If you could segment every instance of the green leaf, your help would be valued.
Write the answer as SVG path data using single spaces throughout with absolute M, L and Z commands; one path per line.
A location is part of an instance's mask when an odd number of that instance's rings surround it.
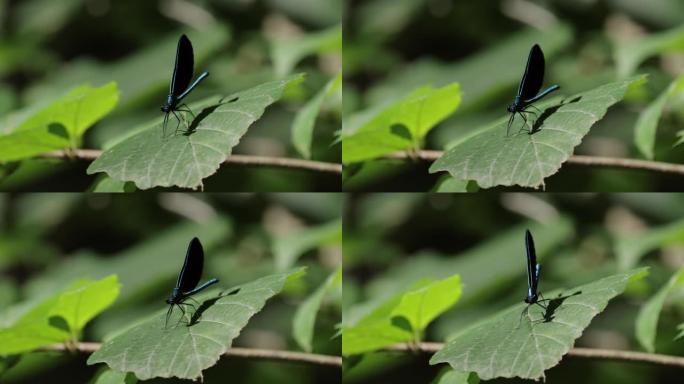
M 9 356 L 0 356 L 0 377 L 5 374 L 8 370 L 16 365 L 19 361 L 20 357 L 17 355 L 11 355 Z
M 2 122 L 9 112 L 15 109 L 18 102 L 18 96 L 14 92 L 14 91 L 8 88 L 0 88 L 0 116 L 3 116 L 3 118 L 0 122 Z
M 461 99 L 460 87 L 457 82 L 440 88 L 426 86 L 416 89 L 407 96 L 388 105 L 362 112 L 350 118 L 343 130 L 343 163 L 347 164 L 371 159 L 394 152 L 409 149 L 419 149 L 427 133 L 436 125 L 455 111 L 460 103 Z
M 134 384 L 138 382 L 137 378 L 133 374 L 129 373 L 113 371 L 113 370 L 105 368 L 96 378 L 93 382 L 93 384 Z
M 684 91 L 684 73 L 674 80 L 665 91 L 641 112 L 635 126 L 635 134 L 634 141 L 636 146 L 643 155 L 648 159 L 654 159 L 654 149 L 656 137 L 656 131 L 660 117 L 668 99 L 669 99 Z
M 49 316 L 58 316 L 65 320 L 71 331 L 75 335 L 83 329 L 86 323 L 112 304 L 118 296 L 120 288 L 116 274 L 98 281 L 93 281 L 89 279 L 78 281 L 73 284 L 64 292 L 60 295 L 51 310 Z
M 368 352 L 398 343 L 412 341 L 419 341 L 420 335 L 431 321 L 456 303 L 460 297 L 461 289 L 460 275 L 454 275 L 448 278 L 436 281 L 424 280 L 411 290 L 394 296 L 377 307 L 353 325 L 342 329 L 342 354 L 346 356 Z
M 173 327 L 182 315 L 179 310 L 175 310 L 168 327 L 164 329 L 166 309 L 132 327 L 103 343 L 99 350 L 92 354 L 86 363 L 90 365 L 102 362 L 107 364 L 113 370 L 124 372 L 133 372 L 141 381 L 156 377 L 175 377 L 189 379 L 201 378 L 203 370 L 214 365 L 228 349 L 252 316 L 261 311 L 267 300 L 279 293 L 289 278 L 296 278 L 304 272 L 300 269 L 295 271 L 271 275 L 243 285 L 222 292 L 217 295 L 203 295 L 197 310 L 192 316 L 191 325 L 181 322 Z
M 354 7 L 355 18 L 354 27 L 361 39 L 367 39 L 380 42 L 385 40 L 391 36 L 398 33 L 410 23 L 416 15 L 425 5 L 424 0 L 406 0 L 399 2 L 392 0 L 374 0 L 361 3 Z M 382 14 L 382 23 L 378 22 L 378 14 Z M 361 44 L 358 41 L 349 45 Z
M 330 52 L 341 52 L 342 48 L 342 29 L 341 25 L 337 25 L 326 30 L 284 40 L 274 39 L 271 43 L 271 54 L 274 64 L 274 71 L 277 76 L 282 76 L 290 74 L 300 60 L 312 54 Z
M 433 382 L 433 384 L 477 384 L 480 382 L 479 378 L 476 373 L 472 372 L 461 372 L 449 369 L 445 371 L 437 378 Z
M 447 175 L 441 178 L 434 187 L 434 192 L 443 193 L 457 193 L 476 192 L 480 189 L 475 182 L 466 180 L 461 180 L 455 179 Z
M 40 127 L 14 132 L 0 136 L 0 162 L 9 162 L 21 160 L 38 155 L 56 150 L 64 149 L 69 147 L 70 143 L 65 131 L 59 126 L 55 125 L 53 128 L 47 127 Z M 15 169 L 7 168 L 12 171 Z
M 406 319 L 414 331 L 421 332 L 437 317 L 455 304 L 461 296 L 462 286 L 461 280 L 459 275 L 453 275 L 453 276 L 418 289 L 408 292 L 402 296 L 400 303 L 393 309 L 391 317 L 402 317 Z
M 5 372 L 6 372 L 14 366 L 20 361 L 20 356 L 18 355 L 11 355 L 7 356 L 0 356 L 0 378 L 2 377 Z
M 134 183 L 114 180 L 109 177 L 103 174 L 91 187 L 91 192 L 100 193 L 114 193 L 135 192 L 136 190 Z
M 82 0 L 67 0 L 57 3 L 46 0 L 33 0 L 31 1 L 24 1 L 18 4 L 15 15 L 18 28 L 16 32 L 24 38 L 31 41 L 37 37 L 39 41 L 57 32 L 67 24 L 73 15 L 79 11 L 83 5 Z
M 592 125 L 604 116 L 608 108 L 623 98 L 629 87 L 642 83 L 645 78 L 641 76 L 604 85 L 593 90 L 581 93 L 565 99 L 561 104 L 552 106 L 540 106 L 539 126 L 535 125 L 535 131 L 531 134 L 524 132 L 516 133 L 522 123 L 514 124 L 510 136 L 506 136 L 507 117 L 474 133 L 456 144 L 430 166 L 430 173 L 448 171 L 452 177 L 463 180 L 475 180 L 480 187 L 485 188 L 501 185 L 507 186 L 518 185 L 525 187 L 543 187 L 545 178 L 557 172 L 561 166 L 572 154 L 575 148 L 589 131 Z
M 197 117 L 192 123 L 192 132 L 188 134 L 178 134 L 162 138 L 162 121 L 125 139 L 102 153 L 88 168 L 88 175 L 104 171 L 114 180 L 134 182 L 139 189 L 147 189 L 159 186 L 168 187 L 197 188 L 202 186 L 202 180 L 216 172 L 222 163 L 231 153 L 233 148 L 251 125 L 262 116 L 266 108 L 281 97 L 286 87 L 303 79 L 300 74 L 287 79 L 266 83 L 221 99 L 200 112 L 196 113 Z M 174 122 L 172 117 L 169 123 L 172 131 Z
M 16 131 L 28 130 L 53 124 L 62 125 L 68 134 L 72 141 L 78 141 L 86 130 L 96 122 L 113 110 L 119 100 L 119 92 L 116 83 L 112 82 L 95 89 L 89 85 L 82 85 L 73 89 L 60 99 L 56 100 L 32 115 L 17 127 Z
M 298 307 L 295 313 L 293 321 L 293 336 L 298 345 L 307 352 L 312 352 L 312 342 L 314 331 L 316 316 L 318 312 L 325 294 L 332 288 L 341 286 L 342 276 L 342 269 L 340 267 L 326 279 L 326 281 Z
M 684 283 L 684 268 L 680 268 L 662 288 L 644 305 L 640 308 L 635 325 L 635 335 L 642 347 L 651 353 L 655 352 L 655 342 L 658 319 L 667 295 L 675 288 Z
M 0 162 L 4 162 L 22 159 L 51 151 L 70 148 L 74 149 L 80 146 L 83 133 L 99 120 L 113 110 L 118 101 L 119 93 L 115 83 L 110 83 L 98 88 L 94 88 L 88 85 L 83 85 L 75 88 L 62 97 L 39 109 L 30 115 L 7 135 L 0 136 Z
M 624 271 L 636 266 L 639 260 L 647 253 L 655 249 L 672 244 L 684 244 L 684 220 L 680 220 L 675 222 L 645 231 L 641 232 L 636 235 L 632 233 L 620 236 L 615 239 L 615 253 L 619 269 Z
M 674 339 L 677 340 L 683 337 L 684 337 L 684 323 L 677 325 L 677 327 L 678 333 Z
M 342 240 L 342 220 L 335 220 L 328 223 L 313 227 L 306 228 L 284 236 L 275 238 L 273 242 L 272 249 L 274 256 L 277 271 L 282 271 L 291 268 L 299 257 L 305 252 L 313 248 L 332 243 L 340 243 Z
M 333 0 L 322 2 L 318 0 L 299 0 L 295 1 L 287 0 L 269 0 L 267 4 L 269 8 L 268 12 L 272 14 L 284 14 L 289 20 L 296 20 L 297 25 L 318 26 L 324 26 L 339 22 L 342 16 L 344 0 Z
M 430 364 L 449 363 L 453 369 L 463 372 L 476 372 L 481 379 L 486 380 L 498 377 L 518 377 L 536 380 L 544 376 L 544 371 L 556 365 L 560 360 L 572 347 L 575 341 L 595 316 L 604 310 L 610 300 L 624 291 L 629 280 L 643 277 L 647 273 L 645 268 L 614 275 L 572 289 L 547 293 L 549 310 L 545 311 L 536 305 L 530 306 L 525 316 L 520 317 L 527 304 L 521 303 L 511 307 L 458 333 L 439 351 L 430 359 Z
M 311 158 L 311 147 L 313 136 L 313 132 L 318 113 L 325 98 L 340 89 L 342 82 L 342 74 L 341 72 L 332 79 L 305 105 L 299 110 L 295 116 L 292 127 L 292 135 L 291 139 L 294 146 L 303 157 L 308 159 Z
M 659 33 L 649 35 L 644 38 L 617 43 L 614 48 L 614 57 L 616 64 L 617 72 L 620 77 L 625 77 L 633 74 L 642 62 L 653 55 L 670 52 L 679 52 L 684 51 L 684 26 Z
M 113 303 L 119 292 L 119 283 L 115 274 L 101 280 L 82 279 L 74 282 L 61 292 L 51 296 L 38 304 L 18 319 L 15 323 L 8 327 L 0 330 L 0 356 L 26 352 L 44 346 L 60 342 L 75 341 L 86 323 Z

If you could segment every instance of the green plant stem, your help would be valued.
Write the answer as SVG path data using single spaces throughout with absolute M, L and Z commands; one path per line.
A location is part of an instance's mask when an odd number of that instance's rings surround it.
M 684 357 L 649 353 L 633 351 L 587 348 L 573 348 L 568 351 L 567 355 L 577 357 L 582 357 L 623 361 L 641 362 L 654 364 L 680 367 L 684 367 Z M 412 352 L 435 353 L 444 347 L 444 343 L 430 342 L 423 342 L 416 345 L 398 344 L 385 348 L 386 351 L 399 352 Z
M 256 166 L 273 167 L 295 169 L 334 174 L 342 174 L 342 165 L 338 164 L 300 159 L 262 156 L 244 155 L 230 155 L 225 159 L 224 164 L 237 164 L 249 166 Z M 94 161 L 103 151 L 90 149 L 79 149 L 71 151 L 54 151 L 42 155 L 41 158 L 58 159 L 67 159 L 74 158 L 89 161 Z
M 570 164 L 593 166 L 599 166 L 615 168 L 623 168 L 684 175 L 684 164 L 669 163 L 636 159 L 573 155 L 566 162 Z M 410 154 L 406 152 L 398 152 L 385 156 L 386 159 L 414 159 L 426 161 L 434 161 L 441 157 L 444 152 L 435 150 L 422 150 Z
M 337 367 L 342 367 L 342 358 L 337 356 L 324 355 L 300 352 L 293 351 L 247 348 L 240 348 L 230 347 L 224 354 L 224 356 L 231 357 L 237 357 L 255 359 L 260 359 L 280 361 L 297 362 L 318 365 Z M 100 348 L 101 344 L 94 342 L 81 342 L 75 344 L 75 351 L 83 353 L 90 353 L 94 352 Z M 42 349 L 40 351 L 67 351 L 71 349 L 62 344 L 56 344 Z

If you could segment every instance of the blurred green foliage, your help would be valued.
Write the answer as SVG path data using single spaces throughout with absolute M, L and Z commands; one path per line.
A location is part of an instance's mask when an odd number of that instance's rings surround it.
M 97 279 L 116 274 L 121 287 L 117 302 L 89 321 L 78 340 L 103 341 L 153 314 L 167 311 L 166 300 L 177 278 L 188 242 L 195 235 L 203 242 L 205 253 L 204 278 L 215 277 L 221 279 L 217 287 L 227 288 L 250 282 L 279 271 L 282 262 L 279 255 L 284 248 L 289 250 L 288 264 L 295 268 L 306 267 L 306 275 L 287 285 L 281 293 L 269 300 L 263 309 L 253 317 L 233 342 L 234 346 L 302 350 L 293 332 L 295 314 L 311 295 L 318 295 L 318 304 L 308 311 L 313 318 L 302 330 L 310 335 L 309 348 L 314 353 L 340 355 L 341 339 L 333 337 L 341 320 L 341 289 L 332 287 L 321 294 L 319 290 L 341 266 L 341 216 L 342 196 L 337 194 L 222 194 L 138 193 L 133 195 L 45 194 L 0 195 L 0 329 L 10 326 L 35 304 L 46 300 L 76 279 Z M 86 382 L 92 378 L 99 366 L 86 366 L 87 354 L 77 354 L 36 352 L 21 355 L 19 361 L 0 360 L 1 382 L 24 383 L 54 381 Z M 339 381 L 339 370 L 305 365 L 222 359 L 217 364 L 203 372 L 205 382 L 217 382 L 227 375 L 235 382 L 329 383 Z M 320 232 L 325 227 L 326 236 L 312 236 L 306 234 Z M 309 237 L 305 247 L 300 246 L 302 237 Z M 3 372 L 5 363 L 12 367 Z
M 405 343 L 416 345 L 421 342 L 424 331 L 433 320 L 458 302 L 461 295 L 462 287 L 460 275 L 456 274 L 441 280 L 423 279 L 417 282 L 407 291 L 398 293 L 381 304 L 352 324 L 345 325 L 342 331 L 342 338 L 343 344 L 342 355 L 347 356 L 371 352 L 394 344 Z
M 358 114 L 345 122 L 343 132 L 343 163 L 349 163 L 356 162 L 375 158 L 402 150 L 415 151 L 421 148 L 426 136 L 432 128 L 457 109 L 461 100 L 461 92 L 459 83 L 453 83 L 437 89 L 427 86 L 416 89 L 405 97 Z
M 354 0 L 349 2 L 345 26 L 344 59 L 345 78 L 343 107 L 345 124 L 365 112 L 408 95 L 412 90 L 428 85 L 437 87 L 454 82 L 460 83 L 463 94 L 459 109 L 427 135 L 423 149 L 443 150 L 448 148 L 504 117 L 520 80 L 530 46 L 536 42 L 543 48 L 546 58 L 545 84 L 560 84 L 558 96 L 564 97 L 593 89 L 635 73 L 648 74 L 649 81 L 643 89 L 627 95 L 626 100 L 610 108 L 605 118 L 598 122 L 575 150 L 574 154 L 626 158 L 646 157 L 665 162 L 683 163 L 684 155 L 680 146 L 674 147 L 684 117 L 681 96 L 666 99 L 656 128 L 649 129 L 649 143 L 635 142 L 643 133 L 637 122 L 642 111 L 661 94 L 684 69 L 681 59 L 683 51 L 681 25 L 684 20 L 684 5 L 678 0 L 654 0 L 647 3 L 634 0 L 589 1 L 577 2 L 562 0 L 502 0 L 483 2 L 439 0 Z M 545 180 L 546 191 L 669 191 L 682 189 L 681 177 L 643 171 L 602 169 L 595 167 L 564 165 L 559 172 Z M 428 173 L 429 161 L 374 160 L 345 166 L 344 190 L 389 191 L 436 191 L 443 182 L 441 175 Z M 463 184 L 450 189 L 465 190 Z
M 682 265 L 684 246 L 680 217 L 684 210 L 684 196 L 679 194 L 530 194 L 512 193 L 467 195 L 384 193 L 385 194 L 353 194 L 345 208 L 343 325 L 351 325 L 379 308 L 391 298 L 422 279 L 438 279 L 457 274 L 461 275 L 463 286 L 460 300 L 426 328 L 422 341 L 444 342 L 494 314 L 514 305 L 522 307 L 527 288 L 524 234 L 528 228 L 534 235 L 538 258 L 543 266 L 539 289 L 544 294 L 592 283 L 607 276 L 623 273 L 624 268 L 649 267 L 649 276 L 627 286 L 623 294 L 612 299 L 606 309 L 594 318 L 574 345 L 580 347 L 643 350 L 636 329 L 641 312 L 649 310 L 646 328 L 657 354 L 683 355 L 684 345 L 681 339 L 675 340 L 678 325 L 684 321 L 684 288 L 674 276 Z M 679 370 L 658 365 L 619 363 L 564 357 L 560 364 L 545 372 L 547 381 L 557 383 L 594 382 L 667 383 L 678 380 Z M 443 367 L 428 365 L 430 354 L 390 353 L 364 353 L 348 359 L 343 381 L 350 383 L 394 382 L 399 383 L 429 382 L 437 377 Z M 641 238 L 644 246 L 635 245 L 639 255 L 627 264 L 621 261 L 627 239 L 637 244 Z M 519 309 L 511 319 L 515 324 L 521 314 Z
M 190 103 L 214 95 L 226 95 L 295 73 L 306 73 L 306 81 L 295 91 L 287 94 L 285 100 L 270 108 L 242 139 L 234 153 L 283 157 L 302 157 L 301 143 L 291 143 L 296 113 L 341 71 L 342 52 L 341 31 L 342 0 L 251 1 L 231 0 L 209 0 L 205 1 L 165 0 L 156 2 L 92 0 L 28 0 L 0 2 L 0 132 L 6 133 L 30 111 L 54 99 L 82 83 L 97 87 L 115 81 L 120 91 L 119 103 L 115 109 L 84 135 L 82 148 L 104 149 L 127 136 L 137 127 L 163 118 L 159 109 L 167 94 L 178 36 L 185 32 L 193 42 L 195 57 L 195 74 L 207 69 L 212 75 L 186 99 Z M 222 167 L 214 179 L 205 185 L 205 190 L 236 191 L 339 190 L 339 177 L 292 170 L 245 167 Z M 18 163 L 4 163 L 0 188 L 6 190 L 46 190 L 81 191 L 92 188 L 96 178 L 85 174 L 86 163 L 81 161 L 24 160 Z M 314 127 L 305 139 L 309 157 L 317 161 L 340 162 L 341 147 L 333 144 L 341 123 L 341 97 L 330 97 L 319 104 Z
M 115 274 L 98 281 L 87 279 L 76 280 L 60 291 L 45 299 L 19 307 L 19 311 L 12 313 L 13 317 L 20 315 L 13 322 L 8 315 L 4 320 L 11 321 L 11 326 L 0 329 L 0 354 L 4 357 L 32 351 L 41 347 L 60 343 L 64 343 L 72 348 L 79 339 L 79 335 L 87 322 L 111 305 L 119 294 L 119 285 Z M 14 307 L 9 310 L 18 308 Z

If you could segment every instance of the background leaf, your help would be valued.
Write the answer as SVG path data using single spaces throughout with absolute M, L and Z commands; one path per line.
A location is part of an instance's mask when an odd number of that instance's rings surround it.
M 342 46 L 342 25 L 337 25 L 326 30 L 305 35 L 284 39 L 273 39 L 271 42 L 271 55 L 274 62 L 274 70 L 277 76 L 282 76 L 290 74 L 298 62 L 304 58 L 315 53 L 322 53 L 341 50 Z
M 83 280 L 74 283 L 64 292 L 59 296 L 55 304 L 50 310 L 49 317 L 58 316 L 64 319 L 68 325 L 74 338 L 91 319 L 108 307 L 112 305 L 118 296 L 120 289 L 117 276 L 113 275 L 98 281 Z
M 456 144 L 442 155 L 430 168 L 431 173 L 446 171 L 453 177 L 463 180 L 475 180 L 481 188 L 489 188 L 498 185 L 532 187 L 544 186 L 544 179 L 558 171 L 563 162 L 569 158 L 593 124 L 604 116 L 608 108 L 622 99 L 630 86 L 634 86 L 645 81 L 643 76 L 604 85 L 593 90 L 581 93 L 565 99 L 560 105 L 550 107 L 546 103 L 535 124 L 535 132 L 531 134 L 517 132 L 521 118 L 517 119 L 510 136 L 505 136 L 508 117 L 478 131 Z
M 478 376 L 473 372 L 461 372 L 449 369 L 444 371 L 440 376 L 433 381 L 433 384 L 478 384 L 480 381 Z
M 115 180 L 103 174 L 91 187 L 91 192 L 102 193 L 112 193 L 135 192 L 136 190 L 134 183 Z
M 382 303 L 352 325 L 346 326 L 342 332 L 342 354 L 346 356 L 368 352 L 401 342 L 420 341 L 416 339 L 428 324 L 425 320 L 431 320 L 457 302 L 460 295 L 460 278 L 458 274 L 446 279 L 435 281 L 426 279 L 416 284 L 412 289 L 398 294 Z M 411 329 L 395 319 L 399 316 L 403 317 L 413 325 L 420 328 Z M 439 303 L 433 303 L 432 299 L 439 298 Z
M 205 294 L 190 326 L 181 323 L 174 327 L 164 328 L 166 309 L 119 334 L 114 338 L 103 343 L 99 350 L 92 354 L 88 360 L 88 365 L 103 362 L 116 371 L 133 372 L 141 381 L 156 377 L 176 377 L 188 379 L 201 378 L 203 370 L 215 364 L 247 324 L 250 318 L 262 309 L 266 301 L 280 292 L 288 279 L 300 276 L 304 271 L 300 269 L 296 271 L 271 275 L 240 286 L 237 293 L 231 294 L 237 287 L 225 291 L 210 298 Z M 177 310 L 171 321 L 175 323 L 181 314 Z
M 675 336 L 675 340 L 678 340 L 684 337 L 684 323 L 677 325 L 677 330 L 679 331 L 676 337 Z
M 340 266 L 335 272 L 328 277 L 322 285 L 317 288 L 315 292 L 308 297 L 296 310 L 293 321 L 293 336 L 298 345 L 306 352 L 312 352 L 312 343 L 315 326 L 315 320 L 323 299 L 327 292 L 333 288 L 341 286 L 342 274 L 342 270 Z
M 86 129 L 111 111 L 117 104 L 119 97 L 118 87 L 114 81 L 97 88 L 88 85 L 84 85 L 74 88 L 63 97 L 53 102 L 30 117 L 19 125 L 15 130 L 20 131 L 54 123 L 62 124 L 73 141 L 79 140 Z
M 478 191 L 477 184 L 471 181 L 465 180 L 461 180 L 455 179 L 447 175 L 446 177 L 442 177 L 439 182 L 435 187 L 434 192 L 445 193 L 452 193 L 474 192 Z
M 640 66 L 641 62 L 654 55 L 666 52 L 679 52 L 684 51 L 684 27 L 678 27 L 663 32 L 657 33 L 635 40 L 629 40 L 616 44 L 614 48 L 614 57 L 616 64 L 618 75 L 622 77 L 631 75 Z
M 680 268 L 663 287 L 640 308 L 635 325 L 635 335 L 642 347 L 651 353 L 655 353 L 655 343 L 658 319 L 666 298 L 673 289 L 684 283 L 684 268 Z
M 133 384 L 137 383 L 137 378 L 133 375 L 129 373 L 121 372 L 114 371 L 110 369 L 104 369 L 96 378 L 93 382 L 93 384 Z
M 461 99 L 460 85 L 455 83 L 439 88 L 427 86 L 416 89 L 405 97 L 382 107 L 368 111 L 361 112 L 345 121 L 343 132 L 343 163 L 357 162 L 371 159 L 397 151 L 408 149 L 419 149 L 427 133 L 437 124 L 455 111 L 460 103 Z
M 604 310 L 609 300 L 623 292 L 630 279 L 642 277 L 647 273 L 644 268 L 618 274 L 571 289 L 547 293 L 549 311 L 545 311 L 536 306 L 530 306 L 526 316 L 519 322 L 522 313 L 527 304 L 521 303 L 505 310 L 486 320 L 479 322 L 457 334 L 439 351 L 430 360 L 430 364 L 449 363 L 453 369 L 464 372 L 473 371 L 483 380 L 499 377 L 518 377 L 530 379 L 538 379 L 544 377 L 544 371 L 556 365 L 567 352 L 595 316 Z
M 340 89 L 342 84 L 342 74 L 341 72 L 332 79 L 310 100 L 298 111 L 293 122 L 291 139 L 294 146 L 303 158 L 311 159 L 311 146 L 313 138 L 313 132 L 317 117 L 322 104 L 326 97 Z
M 162 122 L 156 124 L 126 139 L 105 151 L 88 167 L 88 174 L 106 172 L 111 178 L 122 181 L 133 181 L 140 190 L 160 186 L 176 186 L 184 188 L 197 188 L 202 186 L 202 180 L 216 172 L 220 165 L 231 153 L 233 148 L 251 125 L 262 116 L 266 107 L 278 100 L 287 86 L 302 80 L 301 76 L 297 75 L 286 79 L 263 84 L 227 97 L 198 113 L 191 134 L 178 134 L 170 137 L 162 138 Z M 173 127 L 173 117 L 168 124 Z
M 94 88 L 88 85 L 84 85 L 74 88 L 65 95 L 32 113 L 11 132 L 0 137 L 0 161 L 7 161 L 18 160 L 54 150 L 70 148 L 77 148 L 80 144 L 83 133 L 96 122 L 112 111 L 118 102 L 119 95 L 117 85 L 113 82 L 98 88 Z
M 684 91 L 684 75 L 680 75 L 670 84 L 664 92 L 644 109 L 640 114 L 635 126 L 635 134 L 634 141 L 636 146 L 644 157 L 648 159 L 653 159 L 656 136 L 656 132 L 661 115 L 668 100 L 678 94 Z
M 458 301 L 461 296 L 462 286 L 460 275 L 456 275 L 433 283 L 424 287 L 410 291 L 403 295 L 400 302 L 393 310 L 391 316 L 394 317 L 403 317 L 408 320 L 412 330 L 416 332 L 421 332 L 438 316 L 454 305 Z
M 40 347 L 67 341 L 73 341 L 86 323 L 113 303 L 119 292 L 117 276 L 113 275 L 98 281 L 82 279 L 71 284 L 62 291 L 43 300 L 33 307 L 10 326 L 0 330 L 0 355 L 5 356 L 30 351 Z
M 275 238 L 272 247 L 273 254 L 275 261 L 276 269 L 282 271 L 291 268 L 300 256 L 305 252 L 313 248 L 319 247 L 327 244 L 338 243 L 342 242 L 342 220 L 335 220 L 328 223 L 313 227 L 304 229 L 282 236 Z
M 668 245 L 675 244 L 684 244 L 684 220 L 678 220 L 665 225 L 658 226 L 641 232 L 636 235 L 633 233 L 617 236 L 614 243 L 616 259 L 619 269 L 624 271 L 636 266 L 642 257 L 652 250 Z

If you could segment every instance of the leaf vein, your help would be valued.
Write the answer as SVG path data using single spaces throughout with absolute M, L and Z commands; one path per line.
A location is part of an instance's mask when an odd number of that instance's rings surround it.
M 519 164 L 526 151 L 528 144 L 529 146 L 529 140 L 521 152 L 519 157 L 515 164 L 512 173 L 511 171 L 511 176 L 510 183 L 512 184 L 514 181 L 515 177 L 518 167 Z
M 539 141 L 536 143 L 544 145 L 553 149 L 557 151 L 558 152 L 562 153 L 563 155 L 567 155 L 565 151 L 551 144 L 545 142 Z

